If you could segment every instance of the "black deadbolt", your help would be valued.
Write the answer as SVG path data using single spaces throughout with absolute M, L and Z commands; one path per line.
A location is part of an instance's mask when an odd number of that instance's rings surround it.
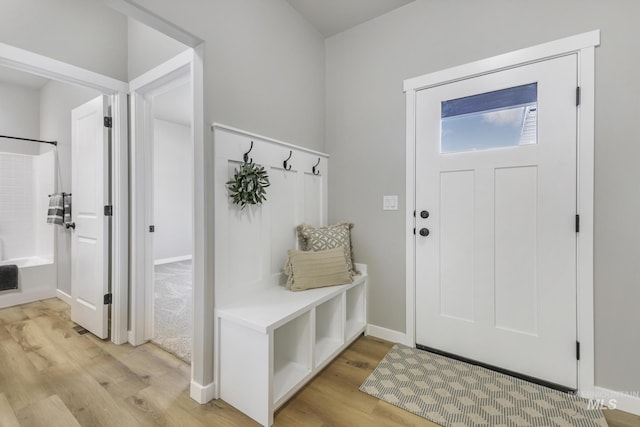
M 421 218 L 425 219 L 429 217 L 429 212 L 425 210 L 422 210 L 420 214 Z
M 425 237 L 429 235 L 429 230 L 426 228 L 421 228 L 419 232 L 421 236 Z

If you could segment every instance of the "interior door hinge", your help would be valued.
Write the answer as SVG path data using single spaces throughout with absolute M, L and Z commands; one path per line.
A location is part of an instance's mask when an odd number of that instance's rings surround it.
M 104 117 L 104 127 L 108 128 L 112 128 L 112 118 L 110 117 Z
M 413 234 L 416 235 L 416 229 L 414 226 L 413 230 Z
M 576 360 L 580 361 L 580 342 L 578 341 L 576 341 Z
M 576 215 L 575 218 L 575 230 L 577 234 L 580 230 L 580 215 Z
M 578 86 L 576 89 L 576 106 L 579 106 L 581 101 L 581 88 Z
M 104 208 L 104 216 L 113 216 L 113 206 L 111 205 L 105 205 Z
M 109 293 L 104 295 L 104 305 L 107 305 L 112 304 L 112 293 Z

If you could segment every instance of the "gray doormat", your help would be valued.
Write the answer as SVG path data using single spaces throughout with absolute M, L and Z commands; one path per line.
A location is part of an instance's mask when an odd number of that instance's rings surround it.
M 395 345 L 361 386 L 359 390 L 446 427 L 487 426 L 511 426 L 604 427 L 608 425 L 600 409 L 588 409 L 588 400 L 463 362 L 423 351 L 399 345 Z

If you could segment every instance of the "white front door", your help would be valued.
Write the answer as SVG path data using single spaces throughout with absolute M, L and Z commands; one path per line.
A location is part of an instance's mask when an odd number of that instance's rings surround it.
M 71 319 L 100 338 L 108 338 L 108 306 L 104 302 L 104 297 L 109 291 L 109 217 L 105 216 L 104 207 L 109 204 L 109 135 L 104 123 L 108 105 L 106 96 L 101 96 L 72 110 L 72 214 L 75 225 L 72 241 L 72 263 L 71 288 L 72 298 Z
M 575 54 L 463 80 L 418 91 L 416 97 L 416 336 L 417 344 L 574 389 L 577 385 L 576 336 L 576 193 L 577 59 Z

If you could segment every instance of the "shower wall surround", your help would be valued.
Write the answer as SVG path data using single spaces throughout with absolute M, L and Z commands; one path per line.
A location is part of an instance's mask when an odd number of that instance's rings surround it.
M 50 151 L 40 155 L 29 155 L 0 152 L 0 261 L 6 260 L 35 257 L 53 260 L 53 229 L 51 225 L 46 224 L 46 209 L 48 202 L 48 195 L 54 190 L 54 153 Z

